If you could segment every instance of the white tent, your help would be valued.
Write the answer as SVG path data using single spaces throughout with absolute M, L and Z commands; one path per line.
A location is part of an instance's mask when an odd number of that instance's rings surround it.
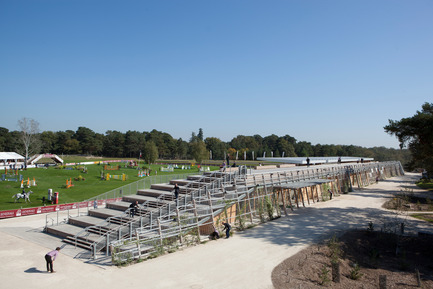
M 24 160 L 25 158 L 25 157 L 18 154 L 14 152 L 0 152 L 0 161 L 14 160 L 15 161 L 20 160 Z
M 25 159 L 26 158 L 14 152 L 0 152 L 0 166 L 7 166 L 8 162 L 9 161 L 15 163 L 13 164 L 17 164 L 19 162 L 24 163 Z

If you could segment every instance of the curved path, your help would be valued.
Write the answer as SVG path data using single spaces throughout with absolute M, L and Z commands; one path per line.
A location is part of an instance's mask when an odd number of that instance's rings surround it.
M 39 231 L 45 220 L 43 216 L 34 216 L 0 220 L 0 258 L 2 262 L 0 273 L 3 288 L 45 288 L 50 287 L 71 289 L 84 288 L 190 288 L 194 289 L 205 288 L 272 288 L 271 273 L 274 267 L 287 258 L 295 254 L 313 242 L 329 237 L 334 233 L 350 228 L 366 228 L 369 221 L 373 222 L 378 229 L 384 222 L 397 221 L 398 216 L 394 213 L 381 209 L 382 203 L 394 193 L 410 186 L 418 193 L 412 182 L 420 177 L 415 174 L 406 174 L 405 176 L 389 179 L 349 194 L 336 197 L 332 201 L 316 203 L 309 207 L 297 210 L 288 216 L 236 234 L 228 240 L 222 239 L 186 249 L 135 265 L 122 268 L 89 264 L 69 256 L 68 252 L 62 252 L 54 263 L 56 274 L 50 274 L 45 271 L 44 254 L 55 247 L 61 245 L 60 241 L 44 244 L 44 240 Z M 433 227 L 406 216 L 407 230 L 414 232 L 421 230 L 433 231 Z

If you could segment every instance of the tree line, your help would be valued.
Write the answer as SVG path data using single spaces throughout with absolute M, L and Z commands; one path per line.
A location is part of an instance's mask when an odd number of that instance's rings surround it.
M 104 134 L 98 133 L 87 127 L 80 127 L 75 131 L 70 130 L 53 132 L 49 131 L 40 132 L 36 129 L 32 132 L 34 139 L 30 147 L 23 144 L 23 131 L 11 131 L 0 126 L 0 151 L 13 151 L 28 156 L 38 153 L 75 154 L 113 157 L 142 158 L 151 163 L 158 159 L 195 159 L 198 163 L 208 159 L 223 160 L 229 155 L 230 159 L 251 160 L 264 155 L 278 157 L 356 156 L 372 158 L 379 161 L 396 160 L 406 163 L 411 159 L 408 151 L 390 148 L 380 147 L 367 148 L 353 145 L 326 145 L 319 144 L 313 145 L 309 142 L 303 141 L 298 141 L 290 135 L 280 136 L 273 134 L 263 137 L 259 135 L 248 136 L 238 135 L 228 142 L 223 141 L 216 137 L 204 137 L 203 130 L 200 128 L 197 134 L 193 131 L 189 140 L 175 139 L 170 134 L 156 130 L 148 132 L 130 131 L 124 132 L 109 130 Z

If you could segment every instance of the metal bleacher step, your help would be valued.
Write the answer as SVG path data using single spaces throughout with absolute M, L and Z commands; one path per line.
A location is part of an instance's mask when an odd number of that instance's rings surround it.
M 107 203 L 106 208 L 113 209 L 125 212 L 129 207 L 131 203 L 132 202 L 120 201 L 115 201 L 117 202 Z
M 137 195 L 131 195 L 123 196 L 122 201 L 131 203 L 137 201 L 138 201 L 139 204 L 142 204 L 146 202 L 158 203 L 162 203 L 160 204 L 163 205 L 167 203 L 167 201 L 158 199 L 158 198 L 151 196 Z
M 106 219 L 106 218 L 115 217 L 123 214 L 124 212 L 124 211 L 106 208 L 97 208 L 99 209 L 91 210 L 89 211 L 89 215 L 92 216 L 94 216 Z
M 75 225 L 81 227 L 98 226 L 105 221 L 105 218 L 101 218 L 93 216 L 87 215 L 83 216 L 75 217 L 70 217 L 69 220 L 69 224 Z M 104 227 L 108 229 L 113 229 L 115 225 L 108 223 L 103 225 L 105 226 Z
M 214 181 L 218 179 L 218 178 L 212 176 L 195 175 L 189 175 L 187 178 L 187 180 L 192 181 L 199 181 L 203 183 L 209 183 Z
M 91 250 L 91 244 L 93 243 L 83 240 L 79 239 L 75 240 L 75 238 L 69 236 L 62 241 L 64 242 L 82 248 L 89 250 Z
M 174 188 L 173 185 L 165 183 L 160 183 L 162 184 L 153 184 L 151 185 L 151 189 L 159 190 L 164 191 L 169 191 L 169 192 L 173 191 Z
M 165 191 L 161 190 L 149 189 L 142 189 L 144 190 L 139 190 L 137 191 L 137 195 L 147 196 L 150 197 L 154 197 L 156 198 L 162 196 L 174 196 L 172 192 Z
M 69 224 L 60 224 L 60 225 L 48 227 L 46 228 L 46 232 L 50 234 L 55 235 L 62 238 L 65 238 L 69 236 L 74 236 L 79 233 L 83 230 L 83 229 L 84 228 Z
M 175 186 L 173 185 L 178 184 L 180 186 L 184 186 L 188 185 L 191 181 L 190 180 L 182 179 L 173 179 L 175 180 L 170 180 L 170 185 Z

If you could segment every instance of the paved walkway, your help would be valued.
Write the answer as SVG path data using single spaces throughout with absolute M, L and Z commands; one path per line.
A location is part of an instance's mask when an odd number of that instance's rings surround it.
M 390 179 L 349 194 L 339 196 L 328 202 L 322 202 L 297 210 L 290 215 L 243 232 L 236 233 L 233 238 L 213 241 L 131 266 L 122 268 L 102 266 L 86 263 L 81 260 L 73 258 L 71 252 L 62 251 L 53 266 L 58 273 L 50 274 L 45 271 L 44 254 L 57 246 L 61 245 L 60 240 L 49 241 L 39 232 L 45 221 L 44 216 L 34 216 L 0 220 L 0 258 L 2 262 L 0 273 L 3 288 L 45 288 L 49 287 L 70 289 L 85 288 L 189 288 L 193 289 L 206 288 L 272 288 L 271 273 L 274 267 L 287 258 L 295 254 L 313 242 L 321 240 L 348 228 L 366 228 L 369 221 L 373 222 L 378 229 L 384 222 L 396 221 L 400 217 L 393 213 L 381 209 L 381 204 L 394 193 L 410 186 L 418 192 L 411 183 L 420 175 L 407 174 L 403 176 Z M 414 232 L 420 230 L 433 231 L 433 227 L 406 216 L 406 230 Z

